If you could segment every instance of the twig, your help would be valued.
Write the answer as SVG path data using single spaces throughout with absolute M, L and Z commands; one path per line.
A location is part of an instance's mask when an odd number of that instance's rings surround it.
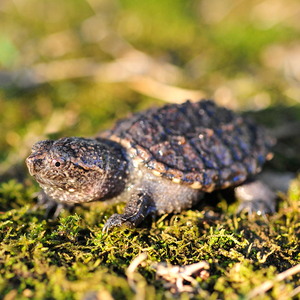
M 299 286 L 293 290 L 289 293 L 289 297 L 292 298 L 298 294 L 300 293 L 300 286 Z
M 295 274 L 300 272 L 300 264 L 297 265 L 279 274 L 272 280 L 268 280 L 266 281 L 262 284 L 254 289 L 249 293 L 246 295 L 245 299 L 248 300 L 249 300 L 257 296 L 266 292 L 273 287 L 276 282 L 279 282 L 285 279 L 290 276 L 295 275 Z M 299 287 L 294 290 L 291 293 L 295 292 L 294 296 L 295 295 L 300 292 L 300 291 Z
M 201 289 L 196 279 L 195 279 L 190 275 L 196 274 L 205 281 L 210 275 L 208 271 L 209 267 L 208 263 L 204 261 L 201 262 L 192 264 L 192 265 L 181 266 L 177 266 L 169 265 L 165 263 L 157 263 L 152 266 L 156 271 L 157 276 L 165 280 L 166 284 L 163 285 L 167 288 L 170 288 L 171 292 L 175 293 L 179 292 L 180 293 L 185 291 L 191 293 L 195 291 L 195 288 L 200 294 L 204 294 L 207 296 L 205 292 Z M 184 281 L 190 282 L 194 287 L 194 288 L 188 285 L 184 285 Z
M 126 271 L 127 279 L 129 285 L 132 290 L 136 293 L 137 293 L 137 290 L 136 285 L 134 279 L 134 273 L 139 264 L 144 261 L 147 257 L 148 256 L 146 252 L 144 252 L 140 254 L 135 258 L 134 259 L 129 266 Z

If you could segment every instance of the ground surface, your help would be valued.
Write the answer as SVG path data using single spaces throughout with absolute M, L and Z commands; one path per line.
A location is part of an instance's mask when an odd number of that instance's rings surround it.
M 109 127 L 118 118 L 142 109 L 167 102 L 176 102 L 204 97 L 214 98 L 219 104 L 250 114 L 259 122 L 268 126 L 279 139 L 274 151 L 274 159 L 266 165 L 266 170 L 279 173 L 292 172 L 295 176 L 300 167 L 300 137 L 299 130 L 300 112 L 300 51 L 300 3 L 291 0 L 253 1 L 224 0 L 180 1 L 112 1 L 98 0 L 52 1 L 30 0 L 24 2 L 3 0 L 0 5 L 0 168 L 0 298 L 6 299 L 167 299 L 176 297 L 180 299 L 283 299 L 300 298 L 295 288 L 300 285 L 300 273 L 284 278 L 275 276 L 300 263 L 300 178 L 293 180 L 287 194 L 279 193 L 278 212 L 266 220 L 261 217 L 235 216 L 237 205 L 230 192 L 213 194 L 193 210 L 148 221 L 135 230 L 115 229 L 106 236 L 101 233 L 106 219 L 113 213 L 122 211 L 123 204 L 111 205 L 96 203 L 75 208 L 74 213 L 64 212 L 57 221 L 44 220 L 43 210 L 31 211 L 37 201 L 31 196 L 40 189 L 27 172 L 24 161 L 34 143 L 41 139 L 65 136 L 92 136 L 99 131 Z M 155 262 L 166 262 L 173 265 L 189 265 L 206 260 L 210 266 L 208 279 L 196 278 L 198 284 L 191 293 L 176 294 L 176 289 L 165 287 L 165 281 L 156 277 Z M 128 266 L 141 252 L 148 252 L 148 257 L 134 272 L 137 295 L 130 288 L 126 276 Z M 270 290 L 257 296 L 252 291 L 271 279 Z

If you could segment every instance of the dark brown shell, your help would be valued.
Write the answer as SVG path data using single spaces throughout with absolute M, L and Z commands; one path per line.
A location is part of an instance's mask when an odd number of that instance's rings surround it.
M 256 125 L 250 120 L 222 107 L 217 107 L 213 101 L 202 100 L 196 103 L 186 102 L 180 105 L 173 104 L 158 108 L 153 108 L 143 112 L 135 114 L 130 118 L 118 121 L 112 130 L 101 134 L 100 136 L 119 142 L 127 149 L 135 164 L 144 163 L 155 175 L 165 177 L 177 183 L 183 183 L 188 185 L 192 188 L 210 192 L 215 189 L 223 188 L 241 183 L 250 175 L 259 172 L 264 162 L 271 158 L 270 149 L 274 142 L 266 133 L 265 129 Z

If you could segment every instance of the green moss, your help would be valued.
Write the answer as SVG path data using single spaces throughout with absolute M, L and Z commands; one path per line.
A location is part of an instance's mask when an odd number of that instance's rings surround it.
M 191 264 L 206 259 L 211 265 L 211 275 L 206 282 L 201 282 L 202 287 L 211 293 L 218 293 L 219 297 L 226 299 L 233 299 L 246 294 L 254 287 L 271 278 L 280 272 L 298 263 L 299 259 L 298 239 L 297 235 L 300 225 L 300 221 L 293 208 L 288 206 L 289 214 L 285 213 L 283 209 L 266 224 L 259 218 L 253 221 L 240 217 L 236 219 L 235 230 L 233 226 L 234 215 L 227 216 L 224 221 L 215 220 L 207 227 L 203 225 L 203 215 L 197 211 L 190 211 L 149 224 L 133 230 L 115 229 L 110 233 L 103 235 L 101 231 L 104 219 L 97 225 L 88 225 L 95 222 L 90 216 L 95 214 L 87 210 L 77 210 L 81 217 L 75 214 L 60 218 L 57 222 L 47 222 L 39 212 L 35 213 L 28 211 L 28 205 L 0 215 L 1 241 L 1 269 L 0 273 L 1 293 L 5 294 L 14 288 L 21 299 L 25 290 L 30 289 L 33 298 L 56 299 L 79 299 L 85 295 L 103 290 L 118 298 L 130 299 L 133 295 L 126 281 L 125 272 L 130 263 L 139 253 L 147 251 L 148 259 L 144 267 L 139 267 L 139 271 L 147 280 L 146 299 L 153 299 L 154 295 L 158 297 L 166 297 L 165 291 L 155 277 L 155 272 L 151 267 L 151 262 L 167 261 L 172 264 L 181 265 Z M 298 283 L 299 278 L 296 274 L 293 281 L 287 284 L 285 289 L 289 290 Z M 269 295 L 276 293 L 277 284 Z M 96 210 L 104 204 L 99 204 L 92 210 Z M 107 209 L 103 211 L 108 214 L 113 213 Z M 291 194 L 290 199 L 294 199 L 296 194 Z M 278 289 L 279 295 L 283 291 Z M 19 197 L 24 197 L 24 192 Z

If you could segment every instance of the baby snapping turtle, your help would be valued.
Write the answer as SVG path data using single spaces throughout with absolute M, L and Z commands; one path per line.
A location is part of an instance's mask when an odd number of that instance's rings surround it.
M 266 133 L 265 129 L 257 126 L 250 120 L 222 107 L 217 107 L 213 101 L 202 100 L 196 103 L 186 102 L 179 105 L 173 104 L 158 108 L 153 108 L 117 122 L 113 129 L 99 134 L 95 139 L 72 137 L 37 142 L 32 149 L 32 153 L 26 160 L 29 171 L 43 189 L 39 200 L 69 205 L 117 197 L 122 201 L 127 202 L 123 214 L 113 214 L 104 225 L 104 230 L 117 226 L 136 227 L 149 214 L 177 213 L 194 205 L 203 197 L 204 193 L 239 185 L 261 170 L 263 163 L 272 157 L 270 150 L 274 142 Z M 240 209 L 255 210 L 263 213 L 274 212 L 275 193 L 258 181 L 251 181 L 235 189 L 239 197 L 243 200 Z

